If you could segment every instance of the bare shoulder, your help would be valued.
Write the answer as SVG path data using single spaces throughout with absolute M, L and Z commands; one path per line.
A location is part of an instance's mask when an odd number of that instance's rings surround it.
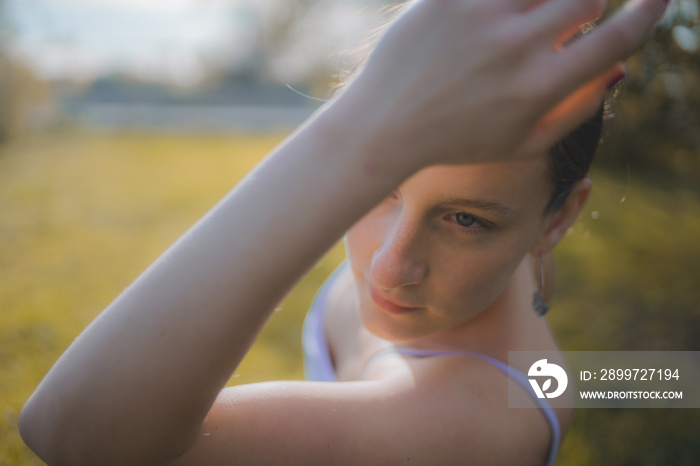
M 389 354 L 373 364 L 369 380 L 333 383 L 305 382 L 274 382 L 226 388 L 222 391 L 203 425 L 195 443 L 173 464 L 177 466 L 200 465 L 284 465 L 291 464 L 388 465 L 409 463 L 421 465 L 518 465 L 543 464 L 551 437 L 548 426 L 538 409 L 513 410 L 507 407 L 508 378 L 484 361 L 468 357 L 449 357 L 414 359 Z M 330 340 L 341 350 L 354 342 L 347 340 L 358 323 L 344 320 L 355 314 L 351 312 L 334 312 L 327 316 L 339 320 L 331 327 Z M 353 279 L 347 267 L 329 289 L 328 305 L 336 307 L 347 303 Z M 333 335 L 332 329 L 342 329 L 341 335 Z
M 463 446 L 476 444 L 480 447 L 471 450 L 475 464 L 510 464 L 514 465 L 543 464 L 547 458 L 552 439 L 552 432 L 546 417 L 526 391 L 492 364 L 479 358 L 467 355 L 455 355 L 430 358 L 410 358 L 403 360 L 410 368 L 415 384 L 415 398 L 431 405 L 431 416 L 438 420 L 444 428 L 459 435 L 452 444 L 441 446 L 452 457 L 456 457 Z M 509 408 L 508 398 L 510 387 L 517 398 L 518 406 L 529 406 L 533 409 Z M 387 367 L 374 367 L 373 371 L 388 371 L 392 362 L 386 360 Z
M 541 464 L 546 456 L 550 438 L 548 427 L 536 409 L 511 410 L 507 408 L 507 379 L 482 361 L 447 357 L 429 364 L 421 360 L 411 361 L 408 367 L 389 358 L 383 363 L 391 366 L 390 375 L 380 380 L 337 383 L 297 382 L 277 382 L 227 388 L 222 392 L 204 424 L 195 443 L 174 465 L 295 464 L 391 465 L 408 462 L 421 465 L 503 464 L 514 465 Z

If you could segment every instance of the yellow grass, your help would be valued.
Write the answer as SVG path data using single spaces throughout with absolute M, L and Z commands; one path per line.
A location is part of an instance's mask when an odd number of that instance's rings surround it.
M 233 136 L 229 137 L 122 134 L 69 134 L 19 142 L 0 151 L 0 466 L 42 464 L 22 443 L 16 429 L 17 412 L 48 369 L 81 330 L 160 253 L 203 214 L 281 140 L 281 136 Z M 320 282 L 343 258 L 342 248 L 336 247 L 296 288 L 283 303 L 231 381 L 237 383 L 277 379 L 302 379 L 300 332 L 304 314 Z
M 28 139 L 0 148 L 0 466 L 43 464 L 22 444 L 16 429 L 17 413 L 38 382 L 77 334 L 129 283 L 281 140 L 282 136 L 202 136 L 72 133 Z M 558 286 L 549 319 L 564 350 L 696 350 L 700 295 L 700 205 L 697 194 L 683 189 L 663 190 L 647 186 L 634 175 L 629 185 L 597 173 L 593 197 L 577 225 L 557 250 Z M 631 410 L 585 410 L 577 412 L 573 427 L 562 448 L 559 464 L 640 464 L 651 455 L 659 460 L 648 464 L 693 464 L 700 454 L 696 438 L 700 423 L 694 410 Z M 343 258 L 343 248 L 336 246 L 284 301 L 233 378 L 232 383 L 302 378 L 300 334 L 303 316 L 320 283 Z

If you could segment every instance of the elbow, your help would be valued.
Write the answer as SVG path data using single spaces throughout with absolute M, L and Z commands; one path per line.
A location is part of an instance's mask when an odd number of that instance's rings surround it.
M 41 460 L 52 466 L 118 466 L 142 464 L 152 466 L 160 466 L 170 464 L 177 455 L 163 455 L 164 449 L 152 448 L 153 439 L 137 442 L 120 441 L 120 436 L 115 429 L 101 425 L 89 416 L 80 415 L 84 410 L 75 410 L 61 409 L 52 402 L 35 393 L 21 410 L 18 420 L 18 429 L 23 441 Z
M 18 419 L 18 429 L 21 437 L 25 444 L 40 458 L 45 462 L 53 466 L 63 464 L 55 455 L 52 451 L 53 438 L 56 438 L 52 434 L 45 415 L 42 415 L 36 405 L 38 403 L 34 394 L 21 410 Z
M 84 431 L 82 436 L 75 430 L 75 425 L 81 422 L 76 417 L 69 421 L 68 416 L 58 414 L 56 407 L 44 400 L 35 393 L 20 411 L 18 422 L 18 430 L 23 441 L 39 458 L 49 465 L 54 466 L 76 466 L 101 464 L 107 464 L 100 460 L 94 461 L 96 457 L 95 452 L 90 450 L 89 436 Z

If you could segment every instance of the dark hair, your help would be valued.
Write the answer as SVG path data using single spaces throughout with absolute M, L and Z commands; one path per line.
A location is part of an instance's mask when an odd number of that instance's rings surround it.
M 553 187 L 553 192 L 545 209 L 546 214 L 555 211 L 563 205 L 575 184 L 586 176 L 592 162 L 600 140 L 605 105 L 601 105 L 597 113 L 591 118 L 567 136 L 553 146 L 549 151 L 549 161 L 548 165 L 549 177 Z

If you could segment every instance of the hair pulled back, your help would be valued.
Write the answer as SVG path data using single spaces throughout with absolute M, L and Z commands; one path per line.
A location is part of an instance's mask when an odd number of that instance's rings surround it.
M 599 110 L 595 115 L 553 146 L 548 152 L 548 171 L 549 179 L 553 187 L 553 191 L 545 210 L 546 213 L 554 212 L 562 206 L 576 183 L 585 177 L 588 172 L 599 144 L 602 129 L 604 106 L 601 106 Z

